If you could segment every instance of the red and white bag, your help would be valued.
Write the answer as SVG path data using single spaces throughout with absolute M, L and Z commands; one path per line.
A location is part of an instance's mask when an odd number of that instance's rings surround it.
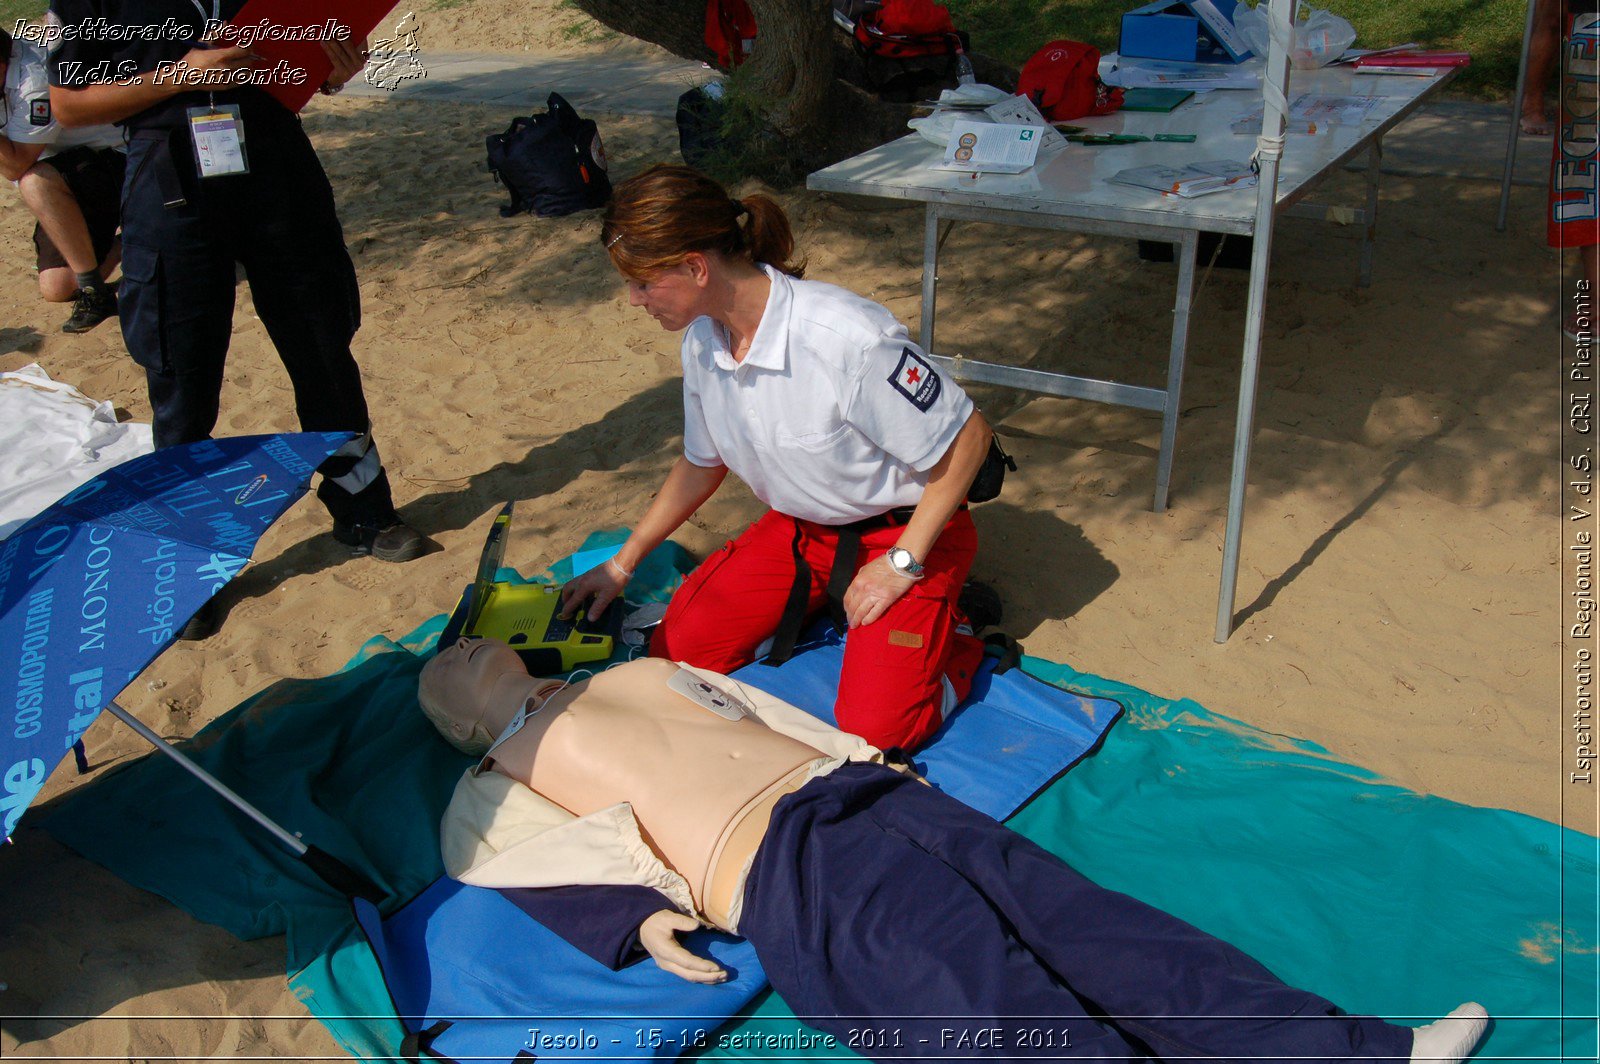
M 960 54 L 964 47 L 947 8 L 930 0 L 884 0 L 881 4 L 862 13 L 855 23 L 854 38 L 864 54 L 888 58 L 909 58 Z
M 717 58 L 720 67 L 730 70 L 739 65 L 747 58 L 753 49 L 757 32 L 757 26 L 754 16 L 745 0 L 708 0 L 704 36 L 705 44 Z
M 1124 90 L 1107 86 L 1098 76 L 1100 52 L 1092 46 L 1076 41 L 1058 40 L 1047 44 L 1036 52 L 1022 68 L 1016 94 L 1028 96 L 1049 121 L 1065 121 L 1086 116 L 1110 114 L 1122 105 Z

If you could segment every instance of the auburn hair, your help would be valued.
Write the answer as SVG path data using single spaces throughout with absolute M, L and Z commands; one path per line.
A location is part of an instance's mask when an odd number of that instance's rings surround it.
M 804 261 L 793 262 L 794 240 L 790 224 L 780 204 L 760 193 L 734 201 L 720 183 L 691 167 L 659 164 L 617 185 L 603 216 L 600 239 L 617 269 L 626 277 L 644 281 L 683 262 L 690 253 L 716 252 L 727 258 L 745 258 L 756 263 L 765 263 L 795 278 L 803 277 Z

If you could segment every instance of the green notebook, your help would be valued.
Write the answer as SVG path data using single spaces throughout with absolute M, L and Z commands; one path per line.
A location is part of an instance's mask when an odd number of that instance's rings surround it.
M 1165 113 L 1173 110 L 1193 95 L 1193 91 L 1180 89 L 1153 87 L 1137 87 L 1126 89 L 1121 109 L 1127 111 L 1154 112 Z

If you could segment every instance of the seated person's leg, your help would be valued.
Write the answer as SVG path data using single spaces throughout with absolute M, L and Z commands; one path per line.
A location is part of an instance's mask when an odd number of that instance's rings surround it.
M 79 302 L 63 331 L 83 332 L 116 313 L 115 288 L 104 283 L 121 255 L 116 236 L 120 211 L 120 189 L 124 160 L 115 150 L 78 148 L 35 164 L 18 182 L 19 192 L 38 220 L 34 237 L 39 262 L 41 295 L 48 301 L 61 302 L 75 299 Z
M 972 681 L 983 654 L 983 642 L 956 629 L 965 621 L 956 604 L 976 551 L 976 537 L 969 515 L 963 510 L 950 522 L 924 561 L 926 575 L 872 624 L 852 629 L 847 638 L 835 713 L 838 726 L 884 749 L 895 746 L 914 749 L 926 742 L 942 725 L 945 714 L 970 692 Z M 880 555 L 898 539 L 898 527 L 874 532 L 862 542 L 862 564 Z
M 737 538 L 708 557 L 674 594 L 661 624 L 651 637 L 650 654 L 725 673 L 751 663 L 760 644 L 775 633 L 796 574 L 792 548 L 795 524 L 792 519 L 770 511 Z M 820 606 L 826 574 L 812 573 L 810 611 Z
M 41 296 L 48 303 L 63 303 L 72 301 L 78 293 L 78 287 L 74 272 L 67 264 L 42 228 L 36 223 L 33 237 L 35 246 L 39 288 Z

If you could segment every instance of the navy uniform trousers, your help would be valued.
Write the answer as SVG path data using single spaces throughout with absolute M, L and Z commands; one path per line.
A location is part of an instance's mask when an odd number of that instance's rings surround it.
M 367 404 L 350 344 L 360 323 L 359 291 L 327 178 L 296 117 L 261 93 L 242 101 L 249 174 L 199 179 L 187 130 L 144 129 L 132 133 L 123 194 L 123 280 L 119 298 L 122 329 L 128 351 L 146 371 L 157 448 L 208 438 L 216 424 L 234 308 L 235 262 L 243 265 L 258 313 L 291 379 L 301 428 L 308 431 L 353 431 L 359 437 L 323 464 L 318 495 L 338 521 L 381 528 L 396 520 L 388 481 L 370 437 Z
M 740 931 L 751 941 L 772 984 L 798 1016 L 845 1041 L 850 1030 L 873 1029 L 880 1045 L 860 1050 L 874 1057 L 955 1055 L 1076 1056 L 1118 1060 L 1144 1057 L 1318 1061 L 1357 1058 L 1410 1058 L 1412 1031 L 1375 1018 L 1343 1016 L 1329 1001 L 1286 985 L 1240 950 L 1160 910 L 1095 884 L 1047 851 L 965 804 L 879 765 L 847 765 L 779 802 L 747 882 Z
M 1346 1016 L 1327 1000 L 1285 984 L 1242 951 L 1140 901 L 1098 886 L 1037 845 L 955 799 L 880 765 L 848 764 L 779 801 L 747 879 L 740 931 L 752 944 L 773 986 L 799 1017 L 874 1060 L 943 1056 L 1209 1059 L 1307 1062 L 1410 1058 L 1412 1031 L 1377 1018 Z M 628 935 L 651 912 L 666 907 L 662 896 L 644 887 L 567 887 L 507 892 L 522 908 L 596 958 L 617 967 L 635 956 Z

